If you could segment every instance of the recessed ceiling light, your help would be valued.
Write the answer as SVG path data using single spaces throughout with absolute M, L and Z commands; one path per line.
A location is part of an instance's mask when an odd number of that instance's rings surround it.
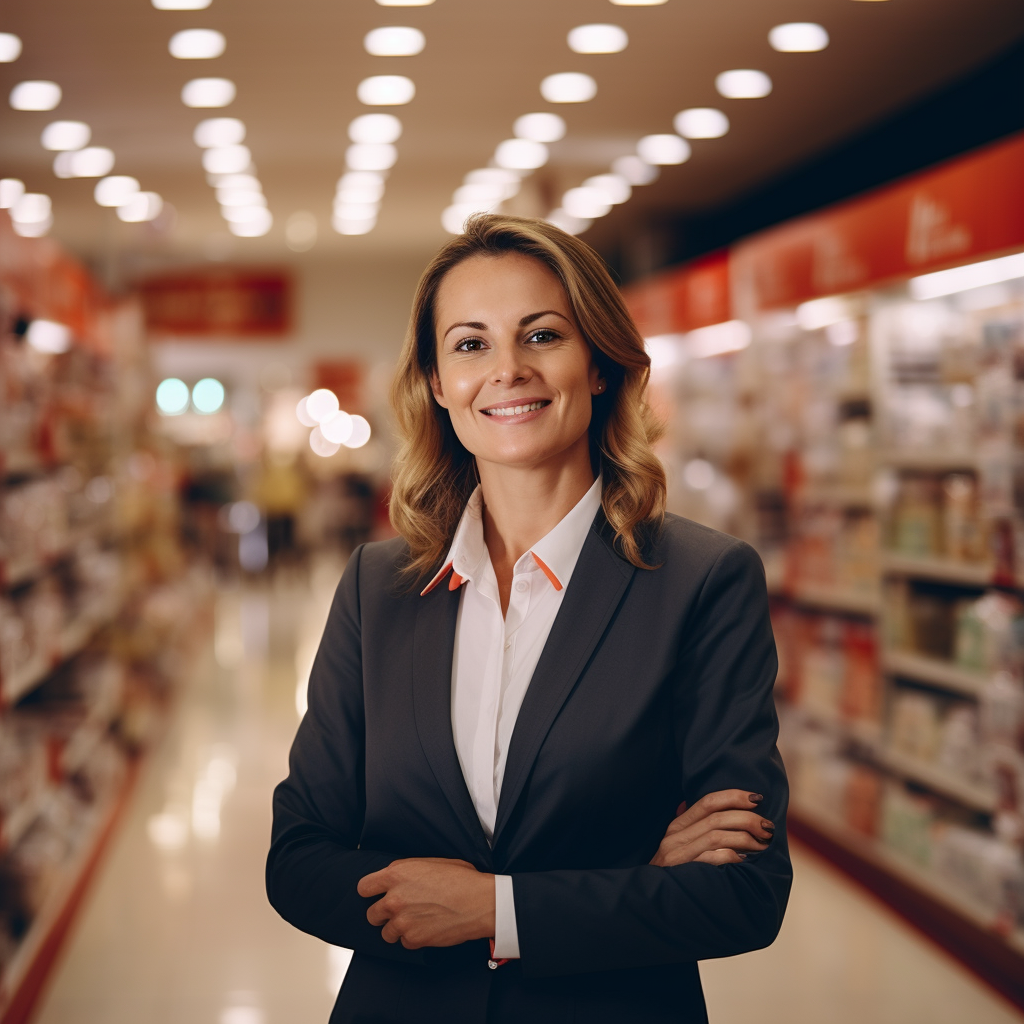
M 385 189 L 383 181 L 371 179 L 372 172 L 349 172 L 339 183 L 335 197 L 336 201 L 348 205 L 357 205 L 377 203 L 382 199 Z M 364 174 L 369 180 L 360 180 Z
M 427 6 L 433 4 L 435 0 L 376 0 L 378 5 L 386 7 L 414 7 Z
M 52 211 L 52 202 L 49 196 L 41 193 L 29 193 L 25 192 L 19 197 L 11 208 L 11 218 L 16 222 L 25 224 L 40 223 L 50 219 Z
M 566 132 L 566 124 L 563 118 L 556 114 L 547 112 L 524 114 L 515 120 L 513 128 L 514 135 L 518 138 L 544 143 L 556 142 L 563 138 Z
M 177 32 L 171 38 L 169 45 L 169 51 L 172 56 L 181 59 L 212 59 L 222 55 L 226 46 L 226 41 L 224 35 L 216 30 L 206 29 L 192 29 Z
M 703 139 L 718 138 L 724 136 L 729 131 L 729 120 L 725 114 L 715 108 L 692 108 L 677 113 L 673 121 L 673 125 L 679 135 L 692 139 Z
M 691 148 L 685 139 L 673 134 L 653 134 L 641 138 L 637 145 L 637 152 L 640 158 L 650 165 L 675 165 L 683 163 L 691 157 Z
M 210 183 L 218 190 L 241 190 L 261 192 L 262 187 L 258 179 L 254 174 L 237 174 L 211 175 L 213 179 Z
M 568 45 L 575 53 L 588 54 L 616 53 L 622 51 L 628 46 L 628 35 L 621 27 L 610 24 L 589 24 L 575 27 L 568 34 Z
M 443 211 L 441 217 L 441 223 L 445 230 L 451 234 L 458 235 L 464 232 L 466 220 L 475 213 L 479 212 L 470 204 L 452 204 Z
M 632 190 L 630 183 L 624 176 L 616 173 L 610 173 L 593 176 L 583 181 L 583 186 L 597 189 L 603 193 L 611 204 L 616 205 L 626 202 L 631 196 Z
M 604 216 L 611 210 L 611 204 L 602 190 L 585 186 L 570 189 L 563 195 L 561 208 L 572 216 L 580 218 L 591 219 Z
M 57 176 L 63 178 L 79 178 L 102 177 L 109 174 L 115 164 L 115 154 L 107 147 L 89 147 L 76 151 L 60 152 L 54 160 L 54 171 Z
M 360 115 L 350 123 L 348 131 L 350 140 L 355 143 L 393 143 L 402 135 L 402 122 L 394 115 L 382 113 Z
M 267 206 L 267 201 L 261 191 L 253 189 L 227 189 L 216 189 L 216 199 L 222 206 Z
M 75 121 L 55 121 L 44 128 L 41 137 L 41 143 L 44 148 L 51 151 L 68 151 L 81 149 L 89 143 L 91 135 L 91 129 L 86 123 Z
M 10 94 L 10 105 L 14 110 L 31 111 L 46 111 L 54 109 L 60 102 L 62 94 L 61 89 L 56 83 L 49 81 L 26 81 L 20 83 L 13 88 Z
M 401 105 L 409 102 L 415 97 L 415 86 L 411 79 L 404 76 L 392 75 L 380 75 L 370 77 L 361 81 L 357 89 L 357 94 L 359 101 L 367 105 Z
M 550 213 L 546 219 L 550 223 L 570 234 L 577 235 L 588 229 L 592 224 L 591 219 L 575 217 L 569 214 L 563 208 L 557 208 Z
M 657 179 L 660 173 L 657 167 L 650 164 L 636 155 L 630 154 L 616 159 L 612 165 L 612 170 L 623 177 L 633 186 L 647 185 Z
M 345 235 L 361 235 L 369 233 L 376 225 L 376 216 L 362 219 L 355 219 L 335 213 L 332 218 L 332 226 L 337 233 Z
M 716 78 L 715 82 L 717 90 L 723 97 L 733 99 L 756 98 L 762 98 L 770 94 L 772 90 L 772 83 L 770 77 L 765 73 L 757 70 L 747 69 L 736 69 L 720 73 Z
M 155 192 L 137 192 L 124 204 L 117 208 L 117 217 L 124 222 L 133 223 L 150 221 L 156 218 L 162 210 L 164 200 Z
M 825 49 L 829 42 L 828 32 L 820 25 L 815 23 L 798 22 L 778 25 L 771 29 L 768 36 L 771 47 L 780 52 L 815 52 Z
M 520 175 L 513 170 L 497 167 L 489 167 L 470 170 L 463 179 L 465 184 L 487 184 L 504 186 L 510 189 L 514 187 L 518 190 Z
M 379 211 L 379 203 L 374 202 L 368 203 L 353 203 L 343 202 L 336 199 L 333 205 L 333 211 L 335 216 L 341 219 L 354 220 L 369 220 L 376 219 Z
M 187 83 L 182 90 L 181 97 L 184 104 L 191 108 L 217 108 L 229 105 L 236 98 L 236 87 L 230 80 L 222 78 L 198 78 Z
M 244 141 L 246 130 L 244 123 L 236 118 L 209 118 L 200 122 L 194 130 L 193 139 L 197 146 L 205 149 L 213 147 L 236 145 Z
M 667 0 L 611 0 L 612 3 L 619 6 L 655 6 L 664 4 Z
M 549 102 L 557 103 L 587 102 L 596 95 L 597 87 L 596 81 L 590 76 L 582 73 L 569 72 L 550 75 L 543 79 L 540 88 L 543 98 Z
M 222 206 L 220 210 L 222 216 L 228 223 L 240 223 L 254 220 L 258 221 L 266 217 L 269 213 L 264 203 L 246 206 Z
M 484 184 L 470 184 L 461 186 L 455 190 L 452 197 L 453 205 L 460 205 L 471 206 L 479 212 L 492 212 L 505 198 L 504 187 Z
M 498 167 L 515 170 L 533 170 L 542 166 L 547 162 L 549 154 L 547 148 L 544 144 L 527 139 L 510 139 L 502 142 L 498 145 L 495 151 L 494 161 Z
M 364 38 L 364 48 L 370 54 L 376 56 L 409 56 L 419 54 L 425 48 L 425 33 L 414 27 L 387 26 L 371 30 Z
M 22 51 L 22 43 L 20 38 L 14 34 L 5 32 L 0 34 L 0 63 L 13 62 L 19 57 Z
M 378 143 L 374 144 L 351 144 L 346 151 L 346 161 L 349 168 L 358 171 L 382 171 L 391 168 L 397 160 L 397 151 L 393 144 Z
M 98 205 L 106 207 L 115 207 L 123 205 L 139 190 L 139 182 L 134 177 L 119 175 L 102 178 L 97 184 L 94 190 L 94 198 Z
M 208 8 L 212 0 L 152 0 L 153 7 L 159 10 L 199 10 Z
M 231 145 L 214 147 L 204 150 L 202 158 L 202 165 L 205 171 L 212 174 L 232 174 L 245 172 L 251 164 L 251 152 L 245 145 Z
M 25 188 L 24 184 L 21 180 L 12 178 L 4 178 L 0 180 L 0 209 L 11 209 L 25 192 Z
M 231 233 L 239 237 L 259 237 L 267 234 L 271 229 L 274 219 L 268 210 L 257 207 L 258 213 L 248 220 L 229 222 L 228 226 Z

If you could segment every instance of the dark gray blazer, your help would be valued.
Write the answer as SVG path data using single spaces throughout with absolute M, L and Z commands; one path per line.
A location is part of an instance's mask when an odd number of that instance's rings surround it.
M 777 722 L 772 693 L 777 667 L 763 569 L 752 547 L 673 515 L 646 552 L 655 570 L 638 570 L 615 552 L 604 515 L 597 513 L 525 698 L 511 740 L 492 849 L 485 839 L 460 769 L 451 728 L 450 689 L 458 595 L 441 586 L 422 597 L 398 576 L 406 545 L 400 540 L 364 545 L 353 554 L 336 594 L 309 683 L 308 708 L 291 749 L 289 776 L 275 790 L 273 834 L 266 875 L 270 903 L 292 924 L 331 943 L 356 950 L 330 1022 L 544 1024 L 707 1021 L 696 961 L 741 953 L 771 944 L 780 927 L 792 879 L 785 834 L 787 783 L 776 745 Z M 386 943 L 364 917 L 371 902 L 356 893 L 358 879 L 401 857 L 463 858 L 484 871 L 512 874 L 521 959 L 489 970 L 487 942 L 414 951 Z M 773 844 L 738 865 L 648 865 L 678 804 L 727 787 L 764 793 L 763 813 L 777 825 Z

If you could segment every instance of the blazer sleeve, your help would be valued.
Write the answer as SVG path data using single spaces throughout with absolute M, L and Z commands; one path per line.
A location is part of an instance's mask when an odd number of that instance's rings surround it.
M 690 804 L 707 792 L 743 787 L 763 794 L 762 814 L 775 823 L 775 836 L 767 850 L 752 854 L 741 864 L 718 866 L 695 863 L 666 868 L 646 864 L 630 868 L 552 871 L 512 875 L 523 973 L 534 977 L 665 964 L 734 955 L 769 945 L 779 933 L 792 877 L 785 828 L 789 789 L 776 745 L 778 726 L 772 691 L 778 666 L 760 557 L 750 546 L 738 541 L 723 550 L 708 573 L 682 638 L 675 687 L 676 731 L 684 796 Z
M 266 868 L 266 890 L 272 906 L 291 924 L 329 943 L 407 963 L 423 963 L 423 953 L 384 942 L 380 929 L 371 926 L 364 915 L 376 898 L 361 898 L 355 889 L 360 877 L 389 865 L 396 857 L 388 852 L 362 849 L 359 844 L 365 813 L 364 766 L 364 711 L 360 626 L 359 577 L 362 548 L 351 556 L 335 595 L 309 681 L 307 711 L 300 724 L 290 752 L 288 777 L 274 791 L 272 838 Z

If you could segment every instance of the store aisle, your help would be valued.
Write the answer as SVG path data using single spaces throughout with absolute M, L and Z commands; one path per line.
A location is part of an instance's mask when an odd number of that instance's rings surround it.
M 270 790 L 283 774 L 302 689 L 341 566 L 325 560 L 311 576 L 279 577 L 270 588 L 223 592 L 218 602 L 215 637 L 183 692 L 169 734 L 149 762 L 37 1014 L 35 1024 L 325 1024 L 346 963 L 346 954 L 290 928 L 268 906 L 263 892 L 263 866 L 270 821 Z M 783 933 L 773 948 L 740 958 L 701 965 L 713 1024 L 809 1024 L 859 1022 L 1010 1024 L 1024 1020 L 965 971 L 813 855 L 796 850 L 797 883 Z

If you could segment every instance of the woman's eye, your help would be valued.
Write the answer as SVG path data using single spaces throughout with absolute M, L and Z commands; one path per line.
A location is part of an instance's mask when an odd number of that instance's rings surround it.
M 529 340 L 535 342 L 546 343 L 557 339 L 559 335 L 555 331 L 544 329 L 532 333 Z
M 455 347 L 455 351 L 465 352 L 478 351 L 484 346 L 480 339 L 472 338 L 467 338 L 457 343 Z

